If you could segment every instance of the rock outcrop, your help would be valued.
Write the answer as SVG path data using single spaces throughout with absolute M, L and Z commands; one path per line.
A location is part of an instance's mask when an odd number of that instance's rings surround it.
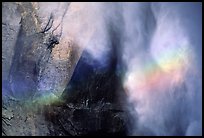
M 100 67 L 87 51 L 83 51 L 83 46 L 87 43 L 89 39 L 93 34 L 94 30 L 90 32 L 83 32 L 83 28 L 78 26 L 71 30 L 72 26 L 87 15 L 87 20 L 90 20 L 89 14 L 83 12 L 83 8 L 80 9 L 76 3 L 48 3 L 50 7 L 45 10 L 47 3 L 26 2 L 17 2 L 15 3 L 3 2 L 2 39 L 2 44 L 3 79 L 2 84 L 3 98 L 2 135 L 126 135 L 126 124 L 128 120 L 127 114 L 123 109 L 121 105 L 118 101 L 118 96 L 116 92 L 120 84 L 118 76 L 116 72 L 117 60 L 113 55 L 110 62 L 104 67 Z M 80 33 L 87 37 L 82 41 L 74 38 Z M 63 23 L 66 18 L 66 26 L 64 27 Z M 80 12 L 82 16 L 77 16 Z M 87 21 L 84 20 L 86 26 Z M 85 44 L 80 46 L 83 42 Z

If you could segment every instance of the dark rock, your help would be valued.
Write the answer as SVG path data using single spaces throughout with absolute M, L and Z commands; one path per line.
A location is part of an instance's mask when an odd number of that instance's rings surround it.
M 49 122 L 50 120 L 53 124 L 52 128 L 53 126 L 52 132 L 57 133 L 61 132 L 65 135 L 126 135 L 127 131 L 126 130 L 126 124 L 128 121 L 127 114 L 123 111 L 116 111 L 113 109 L 102 109 L 97 106 L 95 107 L 89 108 L 77 107 L 77 106 L 70 108 L 68 107 L 62 106 L 60 107 L 52 107 L 53 111 L 49 110 L 45 116 L 46 116 Z
M 72 77 L 66 88 L 61 96 L 64 102 L 58 106 L 51 106 L 52 111 L 48 110 L 46 114 L 48 120 L 53 122 L 54 128 L 62 128 L 64 134 L 66 133 L 72 135 L 127 135 L 126 126 L 128 121 L 127 114 L 123 109 L 118 100 L 118 90 L 120 83 L 119 78 L 120 76 L 116 73 L 117 59 L 114 52 L 114 47 L 111 53 L 111 55 L 107 62 L 102 64 L 96 60 L 85 50 L 82 55 L 75 69 Z

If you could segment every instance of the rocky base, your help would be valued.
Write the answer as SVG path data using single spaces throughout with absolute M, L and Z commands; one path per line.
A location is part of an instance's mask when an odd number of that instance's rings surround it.
M 48 110 L 51 108 L 45 108 L 48 109 L 46 112 L 47 121 L 52 122 L 53 126 L 49 124 L 50 135 L 58 136 L 59 135 L 73 135 L 71 136 L 80 135 L 126 135 L 126 128 L 125 124 L 126 124 L 128 120 L 127 115 L 125 112 L 120 109 L 117 109 L 117 107 L 113 107 L 113 105 L 107 103 L 101 104 L 101 103 L 96 105 L 89 108 L 81 106 L 77 106 L 72 104 L 67 104 L 63 106 L 56 106 L 52 107 L 52 110 Z

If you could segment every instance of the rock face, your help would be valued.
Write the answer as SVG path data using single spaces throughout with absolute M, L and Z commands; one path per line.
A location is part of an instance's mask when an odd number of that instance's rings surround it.
M 13 95 L 17 98 L 27 98 L 35 94 L 35 92 L 48 92 L 55 93 L 55 95 L 60 96 L 67 83 L 69 80 L 75 66 L 75 64 L 79 58 L 80 54 L 80 49 L 73 42 L 70 37 L 65 37 L 61 34 L 65 32 L 61 28 L 62 21 L 58 29 L 57 26 L 60 18 L 64 18 L 64 16 L 68 8 L 69 3 L 61 3 L 63 9 L 59 10 L 57 13 L 53 14 L 53 18 L 50 18 L 52 13 L 43 10 L 44 6 L 40 3 L 9 3 L 5 2 L 7 3 L 3 3 L 3 18 L 2 22 L 3 34 L 2 60 L 3 64 L 3 79 L 6 83 L 11 89 Z M 56 38 L 60 41 L 55 48 L 54 44 L 53 43 Z M 48 45 L 53 45 L 52 48 Z M 55 9 L 50 9 L 51 11 Z
M 113 58 L 109 64 L 104 67 L 100 67 L 97 63 L 97 61 L 94 61 L 86 51 L 84 51 L 78 63 L 71 79 L 69 83 L 62 96 L 65 102 L 62 105 L 54 106 L 52 111 L 48 110 L 47 112 L 48 120 L 52 121 L 55 126 L 51 130 L 54 135 L 126 135 L 127 131 L 126 128 L 126 124 L 128 121 L 127 113 L 123 110 L 117 98 L 118 96 L 116 92 L 119 84 L 119 76 L 116 75 L 116 68 L 117 60 Z M 60 130 L 61 133 L 57 132 L 56 134 L 56 130 Z
M 6 107 L 1 109 L 5 113 L 3 122 L 8 122 L 3 124 L 5 135 L 46 135 L 48 132 L 46 123 L 43 114 L 43 110 L 37 113 L 35 111 L 36 105 L 32 103 L 39 99 L 43 92 L 55 94 L 52 96 L 60 96 L 60 90 L 63 91 L 64 87 L 67 83 L 72 73 L 80 54 L 78 54 L 77 48 L 70 39 L 62 39 L 58 42 L 53 40 L 60 38 L 58 29 L 49 22 L 50 15 L 49 11 L 45 17 L 42 12 L 39 12 L 42 8 L 39 3 L 29 3 L 31 2 L 23 3 L 13 3 L 5 2 L 2 6 L 3 10 L 2 11 L 3 18 L 2 19 L 2 50 L 3 74 L 2 78 L 3 104 Z M 14 117 L 10 118 L 8 113 L 12 111 Z M 47 24 L 49 29 L 44 32 L 41 31 L 45 29 Z M 42 84 L 50 89 L 45 89 L 41 87 Z M 54 28 L 58 33 L 53 32 Z M 44 122 L 42 126 L 39 122 Z M 23 121 L 27 119 L 31 121 Z M 64 11 L 60 12 L 64 14 Z M 28 108 L 27 105 L 31 105 Z M 57 87 L 61 86 L 60 89 Z M 30 128 L 30 124 L 32 124 Z
M 8 87 L 9 73 L 12 62 L 13 56 L 15 51 L 14 50 L 15 45 L 17 38 L 18 32 L 20 28 L 20 24 L 19 23 L 21 19 L 20 13 L 18 12 L 17 11 L 17 5 L 14 3 L 3 3 L 2 8 L 2 29 L 2 78 L 3 88 L 4 86 Z M 4 89 L 3 94 L 5 94 L 9 93 L 9 91 L 5 91 Z M 14 21 L 15 19 L 15 23 Z M 8 16 L 9 15 L 11 16 Z M 12 19 L 14 20 L 11 20 Z
M 5 136 L 34 136 L 36 135 L 45 136 L 50 133 L 47 127 L 47 123 L 44 116 L 42 114 L 42 110 L 37 111 L 39 112 L 34 111 L 34 106 L 30 103 L 19 101 L 18 101 L 14 99 L 7 99 L 4 104 L 3 102 L 2 115 L 2 135 Z
M 76 106 L 72 104 L 68 104 L 64 106 L 56 107 L 54 107 L 54 111 L 48 112 L 47 117 L 48 121 L 51 121 L 54 125 L 49 127 L 50 133 L 50 135 L 70 135 L 74 136 L 81 135 L 126 135 L 127 131 L 126 124 L 128 120 L 128 119 L 125 112 L 120 109 L 118 109 L 111 104 L 106 104 L 104 103 L 102 108 L 100 104 L 96 105 L 89 108 L 85 107 Z
M 52 106 L 52 110 L 48 110 L 46 113 L 49 121 L 53 122 L 54 125 L 50 129 L 54 135 L 127 135 L 127 123 L 130 121 L 128 115 L 127 111 L 124 110 L 118 97 L 120 97 L 118 91 L 123 91 L 121 85 L 121 70 L 118 66 L 118 61 L 120 59 L 117 55 L 117 50 L 116 46 L 120 46 L 119 37 L 113 26 L 108 30 L 112 39 L 111 39 L 109 47 L 110 47 L 108 58 L 105 62 L 101 62 L 93 57 L 85 48 L 78 62 L 71 79 L 68 84 L 61 97 L 63 101 L 60 105 L 56 105 Z M 56 134 L 56 130 L 61 130 L 59 131 Z
M 83 51 L 83 46 L 78 46 L 81 44 L 85 45 L 94 32 L 83 32 L 85 27 L 78 27 L 78 23 L 83 19 L 86 27 L 88 24 L 85 17 L 79 17 L 80 13 L 84 16 L 86 15 L 88 21 L 90 18 L 87 13 L 83 13 L 83 7 L 81 11 L 77 4 L 63 3 L 47 3 L 51 6 L 45 11 L 46 3 L 36 3 L 26 2 L 13 3 L 5 2 L 2 8 L 2 48 L 3 76 L 2 80 L 3 101 L 2 116 L 3 130 L 2 135 L 126 135 L 126 124 L 129 120 L 126 112 L 118 101 L 118 95 L 116 92 L 121 83 L 117 71 L 117 58 L 113 47 L 109 61 L 102 66 L 86 51 Z M 80 33 L 88 37 L 84 40 L 79 42 L 75 38 Z M 60 102 L 50 102 L 53 97 Z M 65 22 L 67 27 L 63 27 L 64 19 L 70 22 Z M 76 22 L 77 24 L 71 31 L 71 28 Z M 117 45 L 114 41 L 113 45 Z M 46 93 L 49 97 L 45 97 Z

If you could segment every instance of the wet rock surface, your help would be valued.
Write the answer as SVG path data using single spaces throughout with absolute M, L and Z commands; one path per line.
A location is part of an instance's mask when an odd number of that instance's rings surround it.
M 18 135 L 22 136 L 41 135 L 49 135 L 53 136 L 62 135 L 126 135 L 126 124 L 128 120 L 127 114 L 118 101 L 116 91 L 120 83 L 116 74 L 116 68 L 117 60 L 112 57 L 111 62 L 103 66 L 92 58 L 85 50 L 82 54 L 82 49 L 78 47 L 78 43 L 70 36 L 68 38 L 64 36 L 60 37 L 62 32 L 67 35 L 68 29 L 57 29 L 57 25 L 65 18 L 70 18 L 69 21 L 73 19 L 76 23 L 83 17 L 72 18 L 84 10 L 77 10 L 77 4 L 72 4 L 69 10 L 69 3 L 52 4 L 54 12 L 61 7 L 61 9 L 54 13 L 53 24 L 49 22 L 52 13 L 43 10 L 45 3 L 19 2 L 13 3 L 5 2 L 3 4 L 2 37 L 3 49 L 2 54 L 3 70 L 2 89 L 3 93 L 2 122 L 2 135 Z M 68 10 L 68 17 L 64 16 Z M 91 34 L 84 33 L 84 35 L 91 36 Z M 46 29 L 46 26 L 51 26 L 50 29 Z M 69 34 L 74 34 L 77 28 L 75 30 Z M 70 21 L 70 26 L 74 23 Z M 89 40 L 87 39 L 84 43 Z
M 38 7 L 36 3 L 26 2 L 28 3 L 20 2 L 4 2 L 2 6 L 2 29 L 3 27 L 2 34 L 2 60 L 3 64 L 2 79 L 2 96 L 3 102 L 2 113 L 2 135 L 48 135 L 49 133 L 43 113 L 44 112 L 42 104 L 47 104 L 47 99 L 57 99 L 55 95 L 52 95 L 44 98 L 43 90 L 39 86 L 43 79 L 51 73 L 51 77 L 44 83 L 55 88 L 56 88 L 56 83 L 62 85 L 62 81 L 67 84 L 67 76 L 70 76 L 71 70 L 74 69 L 70 65 L 77 61 L 76 60 L 75 55 L 70 61 L 70 58 L 61 57 L 57 58 L 62 62 L 57 62 L 53 59 L 53 55 L 59 55 L 63 51 L 66 53 L 72 53 L 77 56 L 73 51 L 72 44 L 68 44 L 63 41 L 63 44 L 66 50 L 58 48 L 56 50 L 54 45 L 60 44 L 55 42 L 53 43 L 52 41 L 56 34 L 54 34 L 49 30 L 41 34 L 41 30 L 44 28 L 43 24 L 47 24 L 47 20 L 39 19 Z M 49 71 L 55 68 L 59 68 L 64 71 L 60 72 L 62 75 L 55 74 L 58 70 L 50 73 Z M 54 77 L 58 75 L 58 78 Z M 52 47 L 48 46 L 52 45 Z M 51 83 L 47 82 L 51 81 Z
M 128 114 L 124 111 L 117 98 L 118 96 L 116 92 L 119 84 L 118 77 L 115 72 L 116 70 L 116 59 L 113 59 L 112 62 L 104 67 L 100 67 L 96 61 L 94 61 L 86 51 L 84 51 L 76 67 L 72 77 L 65 90 L 63 93 L 62 98 L 64 102 L 60 105 L 56 106 L 51 106 L 52 110 L 48 110 L 46 113 L 47 119 L 51 121 L 54 125 L 52 126 L 51 130 L 54 135 L 117 135 L 126 135 L 127 131 L 126 124 L 128 121 Z M 54 133 L 59 129 L 64 133 Z
M 107 107 L 101 108 L 99 104 L 91 107 L 90 108 L 77 106 L 73 106 L 69 104 L 65 105 L 67 106 L 54 107 L 52 113 L 48 112 L 47 119 L 53 123 L 54 125 L 49 127 L 50 133 L 50 135 L 103 135 L 126 135 L 127 131 L 126 124 L 128 120 L 126 113 L 122 110 L 115 107 Z

